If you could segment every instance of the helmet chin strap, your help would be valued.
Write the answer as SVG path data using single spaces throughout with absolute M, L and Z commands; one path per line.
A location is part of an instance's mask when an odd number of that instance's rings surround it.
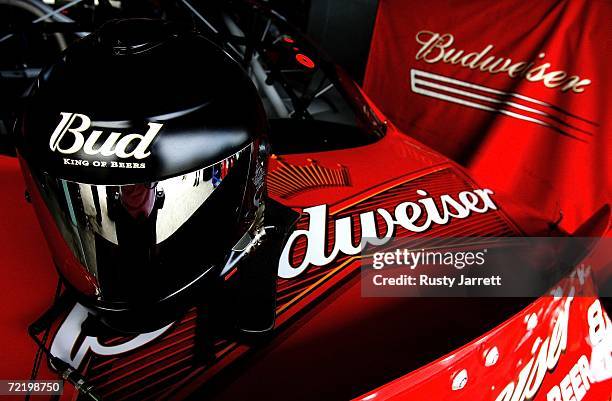
M 278 262 L 282 247 L 286 240 L 288 232 L 292 229 L 299 218 L 300 214 L 285 206 L 268 198 L 265 204 L 265 210 L 260 207 L 261 213 L 256 214 L 254 222 L 234 248 L 223 271 L 227 273 L 237 271 L 236 287 L 236 322 L 241 338 L 246 341 L 258 341 L 264 339 L 273 332 L 276 316 L 276 286 L 278 278 Z
M 232 248 L 232 249 L 226 263 L 219 276 L 223 276 L 228 273 L 243 259 L 254 252 L 265 240 L 267 236 L 267 231 L 274 230 L 274 226 L 265 226 L 264 223 L 265 203 L 261 202 L 256 212 L 252 223 L 242 236 Z
M 266 238 L 266 228 L 272 229 L 272 227 L 261 226 L 253 232 L 249 228 L 237 243 L 233 246 L 229 257 L 225 265 L 220 274 L 222 276 L 231 271 L 238 263 L 257 249 Z

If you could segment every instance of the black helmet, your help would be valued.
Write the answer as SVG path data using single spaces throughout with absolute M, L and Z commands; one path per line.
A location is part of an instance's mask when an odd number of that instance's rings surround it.
M 111 22 L 66 50 L 58 61 L 42 72 L 33 88 L 27 108 L 16 127 L 17 147 L 28 189 L 60 274 L 67 286 L 78 294 L 81 302 L 95 310 L 114 314 L 170 304 L 210 278 L 218 278 L 227 271 L 228 256 L 237 243 L 255 237 L 262 224 L 267 149 L 265 140 L 267 128 L 265 112 L 256 89 L 241 66 L 210 40 L 190 30 L 166 22 L 137 19 Z

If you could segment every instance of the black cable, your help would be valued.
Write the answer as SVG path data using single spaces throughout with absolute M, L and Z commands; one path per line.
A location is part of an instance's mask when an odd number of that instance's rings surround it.
M 86 378 L 69 364 L 54 355 L 47 349 L 45 344 L 37 337 L 30 332 L 31 336 L 37 344 L 42 352 L 44 354 L 48 357 L 52 366 L 58 373 L 61 377 L 73 385 L 81 395 L 88 397 L 91 401 L 99 401 L 103 400 L 94 392 L 94 386 L 89 383 Z
M 44 352 L 43 353 L 42 347 L 39 346 L 35 355 L 34 362 L 32 368 L 30 377 L 30 381 L 36 380 L 40 366 Z M 62 284 L 61 283 L 61 279 L 58 280 L 53 300 L 53 304 L 55 304 L 59 298 L 61 291 Z M 44 332 L 42 340 L 41 339 L 43 346 L 47 342 L 50 331 L 51 326 L 49 324 Z M 31 394 L 28 392 L 25 397 L 25 401 L 29 401 Z
M 35 362 L 32 371 L 31 380 L 34 380 L 37 375 L 43 355 L 48 358 L 53 368 L 62 378 L 70 383 L 83 395 L 94 401 L 99 401 L 102 399 L 94 393 L 94 387 L 87 381 L 85 377 L 70 365 L 52 354 L 46 345 L 52 325 L 59 315 L 65 308 L 66 304 L 72 300 L 67 294 L 61 294 L 61 280 L 59 280 L 52 306 L 36 321 L 29 326 L 28 331 L 30 336 L 38 346 L 38 350 L 35 358 Z M 30 400 L 30 395 L 28 392 L 25 399 Z M 37 336 L 44 331 L 42 339 Z

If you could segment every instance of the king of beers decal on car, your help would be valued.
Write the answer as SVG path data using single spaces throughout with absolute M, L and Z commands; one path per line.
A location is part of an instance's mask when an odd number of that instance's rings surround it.
M 473 213 L 485 213 L 491 210 L 498 210 L 491 197 L 493 191 L 489 189 L 476 189 L 472 191 L 462 191 L 455 198 L 447 194 L 440 196 L 441 213 L 433 198 L 425 191 L 420 189 L 415 192 L 422 198 L 414 202 L 402 202 L 395 207 L 393 214 L 383 208 L 359 214 L 359 222 L 361 233 L 361 242 L 354 246 L 353 235 L 353 224 L 349 215 L 335 221 L 334 235 L 330 240 L 333 246 L 331 253 L 327 254 L 328 207 L 326 204 L 305 208 L 304 212 L 310 217 L 308 229 L 295 230 L 289 237 L 280 257 L 278 273 L 279 277 L 289 279 L 299 275 L 311 265 L 322 267 L 330 263 L 340 254 L 347 255 L 358 255 L 368 244 L 376 246 L 383 245 L 393 238 L 397 226 L 409 231 L 419 233 L 428 230 L 433 224 L 442 225 L 448 224 L 453 219 L 465 219 Z M 291 252 L 296 242 L 301 236 L 306 240 L 305 256 L 299 265 L 293 266 L 291 262 Z M 379 237 L 376 221 L 376 213 L 384 220 L 383 236 Z M 421 216 L 425 218 L 421 223 Z
M 84 114 L 61 112 L 61 120 L 51 135 L 49 145 L 51 151 L 67 155 L 82 153 L 91 156 L 115 157 L 121 159 L 132 159 L 141 160 L 147 158 L 150 154 L 149 148 L 164 124 L 149 122 L 147 131 L 143 134 L 134 133 L 126 134 L 114 131 L 107 135 L 105 139 L 101 139 L 104 134 L 103 130 L 89 130 L 92 124 L 91 119 Z M 134 168 L 144 168 L 146 163 L 127 163 L 115 161 L 96 160 L 92 161 L 81 159 L 64 158 L 64 164 L 69 165 L 90 166 L 90 162 L 94 167 Z

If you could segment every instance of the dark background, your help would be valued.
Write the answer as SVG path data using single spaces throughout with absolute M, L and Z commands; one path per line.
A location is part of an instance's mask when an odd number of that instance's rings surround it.
M 357 83 L 362 84 L 364 76 L 378 4 L 378 0 L 260 0 L 269 4 L 312 39 L 331 60 L 342 66 Z M 14 110 L 19 108 L 17 100 L 23 95 L 37 73 L 28 78 L 21 79 L 23 71 L 37 69 L 46 64 L 55 57 L 56 47 L 53 43 L 53 35 L 27 34 L 20 33 L 29 39 L 28 45 L 24 46 L 19 35 L 19 40 L 10 40 L 0 43 L 0 137 L 5 137 L 11 129 Z M 165 10 L 177 6 L 184 8 L 180 0 L 121 0 L 122 17 L 160 17 L 154 10 Z M 33 14 L 10 6 L 6 1 L 0 0 L 0 38 L 30 23 Z M 103 9 L 105 4 L 109 4 L 108 0 L 99 0 L 94 8 L 94 0 L 84 0 L 75 7 L 71 7 L 62 13 L 82 23 L 98 26 L 105 21 L 98 21 L 90 16 L 90 11 Z M 47 1 L 47 9 L 56 9 L 67 4 L 69 0 Z M 221 0 L 188 0 L 194 7 L 202 7 Z M 43 0 L 23 0 L 23 3 L 40 3 Z M 7 152 L 4 145 L 0 142 L 0 151 Z
M 331 59 L 342 66 L 360 85 L 364 75 L 377 8 L 378 0 L 296 0 L 292 1 L 282 0 L 271 0 L 271 4 L 305 32 L 326 52 Z

